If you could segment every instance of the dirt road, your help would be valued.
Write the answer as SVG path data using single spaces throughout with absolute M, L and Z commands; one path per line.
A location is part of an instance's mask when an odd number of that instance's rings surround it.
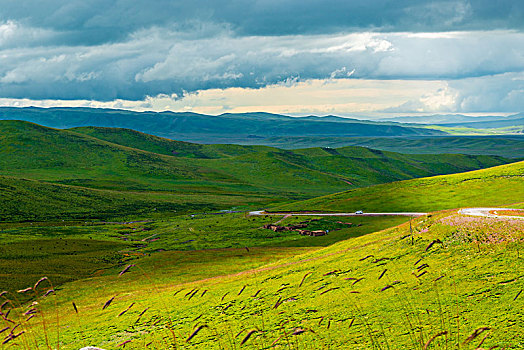
M 340 212 L 341 213 L 319 212 L 265 212 L 263 209 L 258 211 L 253 211 L 249 212 L 249 215 L 256 216 L 263 216 L 267 215 L 272 216 L 281 216 L 285 215 L 286 217 L 293 216 L 402 216 L 417 217 L 426 215 L 429 213 L 415 212 L 399 212 L 377 213 L 369 213 L 365 212 L 361 214 Z M 478 216 L 496 218 L 524 219 L 524 216 L 499 215 L 496 211 L 516 211 L 520 209 L 504 208 L 467 208 L 459 210 L 459 213 L 463 215 Z
M 459 210 L 459 213 L 463 215 L 478 216 L 496 218 L 503 218 L 520 219 L 524 220 L 524 216 L 497 215 L 497 211 L 513 211 L 513 210 L 517 211 L 519 209 L 505 208 L 467 208 Z
M 351 213 L 333 213 L 311 212 L 272 212 L 268 213 L 263 210 L 253 211 L 249 212 L 249 215 L 256 216 L 263 216 L 267 215 L 274 216 L 280 216 L 284 215 L 295 216 L 406 216 L 415 217 L 427 215 L 427 213 L 415 212 L 403 212 L 381 213 L 369 213 L 365 212 L 361 214 Z

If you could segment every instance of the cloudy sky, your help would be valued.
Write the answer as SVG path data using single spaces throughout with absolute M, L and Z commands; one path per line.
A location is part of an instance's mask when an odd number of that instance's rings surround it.
M 0 0 L 0 106 L 85 106 L 153 110 L 192 111 L 213 114 L 228 112 L 263 111 L 299 115 L 311 114 L 370 115 L 429 113 L 507 114 L 524 111 L 524 1 L 517 0 L 207 0 Z

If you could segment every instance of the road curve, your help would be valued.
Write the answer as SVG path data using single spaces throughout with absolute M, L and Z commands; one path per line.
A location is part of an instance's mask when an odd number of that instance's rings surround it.
M 285 215 L 296 216 L 406 216 L 415 217 L 427 215 L 427 213 L 413 212 L 405 212 L 383 213 L 365 213 L 361 214 L 351 213 L 320 213 L 314 212 L 316 213 L 296 212 L 274 212 L 268 213 L 263 210 L 253 211 L 249 212 L 249 215 L 254 216 L 260 216 L 264 215 L 279 216 Z
M 459 213 L 463 215 L 477 216 L 495 218 L 501 218 L 520 219 L 524 220 L 524 216 L 518 216 L 502 215 L 492 214 L 491 211 L 513 210 L 517 210 L 519 209 L 507 208 L 466 208 L 459 210 Z

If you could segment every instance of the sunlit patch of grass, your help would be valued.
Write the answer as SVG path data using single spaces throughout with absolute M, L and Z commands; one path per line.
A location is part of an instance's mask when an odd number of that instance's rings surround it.
M 463 207 L 489 207 L 507 205 L 524 198 L 524 162 L 521 162 L 485 169 L 463 173 L 402 181 L 362 188 L 276 207 L 275 210 L 316 210 L 353 212 L 357 210 L 385 212 L 408 211 L 419 211 L 426 212 Z

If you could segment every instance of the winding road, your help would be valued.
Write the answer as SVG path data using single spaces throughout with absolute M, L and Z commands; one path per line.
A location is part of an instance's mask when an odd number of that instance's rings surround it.
M 263 210 L 253 211 L 249 212 L 249 215 L 256 216 L 266 216 L 264 215 L 279 216 L 285 215 L 294 216 L 406 216 L 415 217 L 427 215 L 429 213 L 413 212 L 405 212 L 383 213 L 368 213 L 366 212 L 361 214 L 351 213 L 330 213 L 308 212 L 272 212 L 268 213 Z
M 361 213 L 363 214 L 349 213 L 311 212 L 272 212 L 268 213 L 263 210 L 249 212 L 249 215 L 256 216 L 263 216 L 267 215 L 274 216 L 283 216 L 281 215 L 290 216 L 402 216 L 417 217 L 426 215 L 429 213 L 415 212 L 400 212 L 378 213 Z M 502 211 L 520 210 L 519 209 L 507 208 L 466 208 L 458 210 L 461 215 L 477 216 L 495 218 L 501 218 L 520 219 L 524 220 L 524 216 L 499 215 L 491 212 Z

